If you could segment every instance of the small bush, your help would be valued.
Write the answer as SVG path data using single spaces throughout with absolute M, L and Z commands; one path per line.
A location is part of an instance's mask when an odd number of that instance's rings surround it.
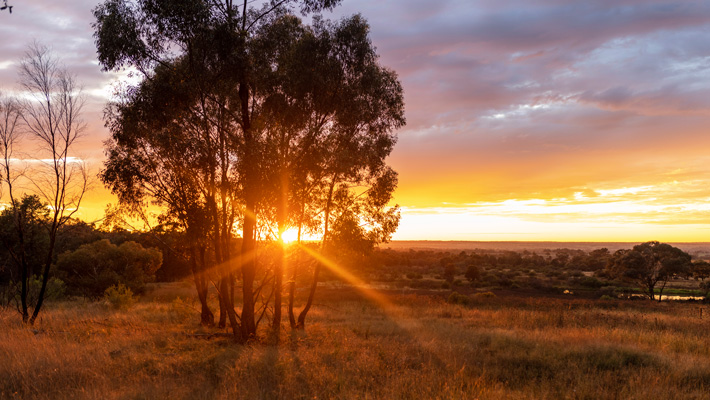
M 473 297 L 476 299 L 495 298 L 496 296 L 495 294 L 489 291 L 490 292 L 486 292 L 476 293 Z
M 128 309 L 135 303 L 135 299 L 132 292 L 130 288 L 122 284 L 113 285 L 104 291 L 104 298 L 113 308 L 118 309 Z
M 604 286 L 604 282 L 594 277 L 579 277 L 575 279 L 574 278 L 573 283 L 574 283 L 581 286 L 589 288 L 593 288 L 598 289 Z
M 618 292 L 618 288 L 614 286 L 605 286 L 600 288 L 597 292 L 597 295 L 601 297 L 605 297 L 604 296 L 612 298 L 618 298 L 619 293 Z
M 459 293 L 457 292 L 452 292 L 449 296 L 447 300 L 448 304 L 455 304 L 468 305 L 471 303 L 471 299 L 467 296 Z
M 186 320 L 194 315 L 199 313 L 194 307 L 194 305 L 187 301 L 177 296 L 171 303 L 170 314 L 175 320 L 182 321 Z

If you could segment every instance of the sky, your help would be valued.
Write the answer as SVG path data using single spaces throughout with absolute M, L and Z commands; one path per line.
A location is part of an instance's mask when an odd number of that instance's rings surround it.
M 710 3 L 702 1 L 607 0 L 590 1 L 530 0 L 348 0 L 326 17 L 337 18 L 359 12 L 370 22 L 372 43 L 377 47 L 381 63 L 397 72 L 404 87 L 407 125 L 398 132 L 398 142 L 389 160 L 400 177 L 394 201 L 402 207 L 402 220 L 394 240 L 417 240 L 672 241 L 710 241 Z M 0 12 L 0 90 L 11 92 L 16 88 L 17 64 L 29 43 L 36 39 L 50 46 L 83 85 L 87 100 L 84 114 L 88 129 L 78 148 L 79 155 L 97 172 L 104 159 L 102 143 L 109 135 L 102 122 L 102 109 L 114 83 L 127 77 L 123 74 L 101 72 L 93 45 L 91 10 L 99 3 L 94 0 L 65 2 L 12 0 L 13 13 Z M 80 213 L 86 219 L 100 218 L 106 204 L 115 201 L 97 181 Z

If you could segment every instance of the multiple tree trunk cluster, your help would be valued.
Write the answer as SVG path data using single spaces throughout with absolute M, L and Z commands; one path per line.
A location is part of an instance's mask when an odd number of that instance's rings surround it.
M 292 328 L 303 327 L 316 290 L 323 257 L 339 245 L 355 244 L 369 246 L 388 240 L 399 222 L 398 208 L 389 205 L 398 177 L 384 162 L 397 141 L 393 131 L 405 124 L 402 89 L 395 73 L 379 65 L 366 22 L 358 15 L 334 23 L 315 16 L 311 25 L 304 24 L 294 11 L 305 14 L 335 7 L 339 0 L 270 1 L 256 7 L 252 2 L 214 1 L 108 0 L 95 9 L 95 38 L 101 65 L 107 70 L 130 68 L 143 75 L 140 84 L 123 87 L 118 99 L 107 106 L 106 121 L 113 135 L 107 143 L 107 161 L 100 177 L 119 198 L 121 209 L 148 220 L 148 210 L 160 210 L 158 223 L 185 232 L 184 251 L 190 260 L 202 309 L 202 324 L 212 325 L 214 318 L 207 301 L 209 287 L 216 287 L 220 304 L 219 326 L 226 326 L 227 318 L 238 342 L 252 339 L 263 316 L 270 315 L 274 329 L 280 329 L 284 294 L 288 294 L 288 316 Z M 311 257 L 312 277 L 306 306 L 296 319 L 294 303 L 297 279 L 306 263 L 289 263 L 282 237 L 288 230 L 298 230 L 299 246 L 304 235 L 319 237 L 318 258 Z M 273 244 L 277 255 L 266 261 L 261 249 Z M 310 258 L 299 253 L 301 262 Z M 241 297 L 234 292 L 241 285 Z

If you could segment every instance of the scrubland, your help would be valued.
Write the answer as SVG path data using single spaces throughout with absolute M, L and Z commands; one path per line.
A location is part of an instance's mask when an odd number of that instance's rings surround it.
M 417 398 L 466 399 L 710 399 L 710 309 L 701 303 L 655 302 L 644 300 L 593 300 L 521 297 L 474 297 L 469 305 L 448 304 L 442 295 L 395 292 L 370 292 L 363 295 L 355 289 L 323 289 L 305 331 L 292 331 L 284 325 L 277 339 L 263 327 L 262 336 L 248 345 L 238 345 L 220 331 L 201 327 L 190 287 L 184 284 L 171 284 L 155 289 L 128 310 L 115 310 L 101 303 L 75 301 L 50 304 L 34 327 L 25 327 L 13 310 L 0 311 L 0 397 L 30 399 L 241 399 Z

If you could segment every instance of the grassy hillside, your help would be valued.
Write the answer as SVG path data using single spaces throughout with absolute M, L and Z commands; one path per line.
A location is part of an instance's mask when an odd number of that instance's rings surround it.
M 706 399 L 710 390 L 710 309 L 695 303 L 656 303 L 648 301 L 475 297 L 469 306 L 448 304 L 440 297 L 369 292 L 364 297 L 353 290 L 323 290 L 305 333 L 283 329 L 279 339 L 265 337 L 247 346 L 234 345 L 228 337 L 197 327 L 198 316 L 193 303 L 175 298 L 190 294 L 189 286 L 165 285 L 126 311 L 117 311 L 99 303 L 72 302 L 52 304 L 34 328 L 23 327 L 17 314 L 6 309 L 0 316 L 0 398 L 95 399 L 223 398 L 228 399 L 360 398 L 599 399 Z

